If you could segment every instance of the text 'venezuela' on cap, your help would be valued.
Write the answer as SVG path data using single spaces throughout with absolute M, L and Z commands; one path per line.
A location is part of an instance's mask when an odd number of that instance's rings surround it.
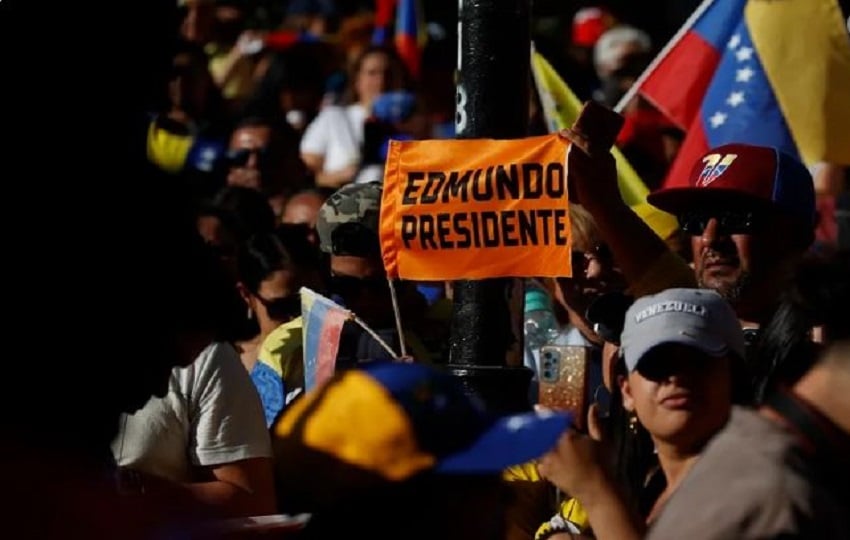
M 732 353 L 743 359 L 745 351 L 744 335 L 737 317 L 731 305 L 715 291 L 704 289 L 686 289 L 676 288 L 663 291 L 657 294 L 640 298 L 627 310 L 621 341 L 620 355 L 624 358 L 629 371 L 635 370 L 643 357 L 653 349 L 661 345 L 674 343 L 693 347 L 712 357 L 719 357 Z

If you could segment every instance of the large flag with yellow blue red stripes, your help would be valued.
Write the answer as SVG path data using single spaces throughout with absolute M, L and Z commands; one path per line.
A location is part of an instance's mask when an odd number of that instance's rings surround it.
M 706 0 L 638 82 L 639 92 L 688 134 L 666 181 L 667 187 L 684 184 L 695 161 L 710 148 L 729 143 L 745 143 L 776 147 L 810 165 L 820 161 L 850 165 L 850 39 L 837 0 Z

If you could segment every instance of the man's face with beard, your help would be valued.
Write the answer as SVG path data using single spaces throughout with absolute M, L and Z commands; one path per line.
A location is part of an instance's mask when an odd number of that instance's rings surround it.
M 682 226 L 691 236 L 695 276 L 700 287 L 714 289 L 732 303 L 739 315 L 744 317 L 762 312 L 776 297 L 781 288 L 785 276 L 799 252 L 787 221 L 770 214 L 750 211 L 743 209 L 734 210 L 704 209 L 681 218 Z
M 692 236 L 692 247 L 696 277 L 700 287 L 714 289 L 732 303 L 737 302 L 745 292 L 751 279 L 752 269 L 751 251 L 753 238 L 751 234 L 726 234 L 721 228 L 716 218 L 711 218 L 702 235 Z

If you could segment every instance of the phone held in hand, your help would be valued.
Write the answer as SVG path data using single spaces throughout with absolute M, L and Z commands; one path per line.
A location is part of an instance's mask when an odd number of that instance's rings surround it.
M 538 400 L 539 404 L 549 409 L 570 412 L 573 418 L 573 425 L 577 430 L 582 431 L 586 430 L 587 412 L 590 404 L 588 398 L 588 363 L 590 359 L 590 349 L 584 346 L 566 345 L 544 345 L 540 350 L 539 396 Z
M 587 101 L 582 109 L 574 125 L 574 129 L 582 133 L 589 141 L 592 147 L 607 150 L 613 146 L 625 120 L 622 115 L 594 101 Z

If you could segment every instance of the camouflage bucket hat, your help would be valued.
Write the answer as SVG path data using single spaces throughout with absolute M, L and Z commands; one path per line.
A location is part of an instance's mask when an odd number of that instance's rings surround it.
M 371 256 L 380 254 L 379 233 L 380 205 L 382 193 L 381 183 L 365 183 L 363 184 L 350 184 L 341 188 L 328 198 L 319 211 L 316 227 L 320 240 L 320 249 L 324 252 L 335 255 Z

